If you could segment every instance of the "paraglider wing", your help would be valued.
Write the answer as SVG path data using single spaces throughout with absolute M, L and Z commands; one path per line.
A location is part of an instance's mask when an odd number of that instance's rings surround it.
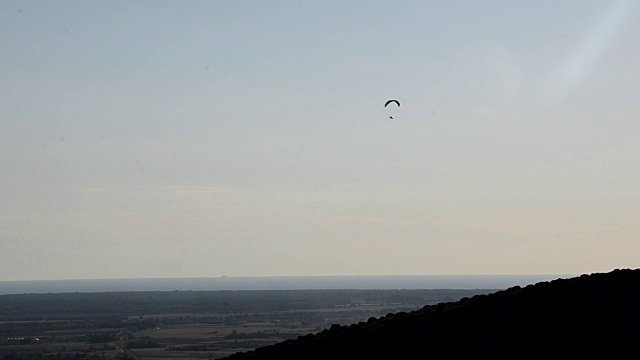
M 395 100 L 391 99 L 393 100 L 389 100 L 385 103 L 384 107 L 387 107 L 390 103 L 394 103 L 395 102 L 399 108 L 400 104 L 398 100 Z

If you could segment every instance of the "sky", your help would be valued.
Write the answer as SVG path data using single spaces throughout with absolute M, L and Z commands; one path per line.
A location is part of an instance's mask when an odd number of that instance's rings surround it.
M 640 123 L 640 46 L 640 3 L 631 0 L 501 1 L 312 1 L 22 1 L 0 1 L 0 280 L 249 276 L 501 274 L 579 274 L 638 267 L 640 248 Z M 398 99 L 402 105 L 383 107 L 387 99 Z

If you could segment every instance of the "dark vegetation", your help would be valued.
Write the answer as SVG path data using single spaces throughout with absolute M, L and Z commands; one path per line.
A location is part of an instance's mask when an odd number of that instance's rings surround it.
M 230 355 L 229 360 L 254 359 L 365 359 L 369 358 L 404 359 L 461 359 L 465 358 L 562 359 L 594 358 L 607 359 L 640 359 L 640 270 L 616 270 L 610 273 L 585 275 L 576 278 L 540 283 L 523 287 L 515 287 L 488 295 L 479 295 L 457 301 L 428 306 L 416 311 L 391 314 L 348 326 L 334 325 L 315 335 L 310 334 L 252 351 Z
M 335 307 L 337 305 L 349 305 L 358 300 L 384 304 L 398 303 L 405 304 L 420 304 L 454 300 L 471 294 L 488 293 L 493 290 L 237 290 L 233 291 L 170 291 L 83 293 L 37 294 L 0 295 L 0 321 L 15 320 L 46 319 L 50 320 L 89 316 L 93 318 L 112 318 L 120 316 L 158 314 L 229 313 L 247 313 L 277 311 L 306 310 Z
M 247 351 L 328 328 L 333 324 L 347 325 L 389 313 L 418 309 L 423 305 L 456 300 L 466 296 L 489 293 L 494 290 L 316 290 L 244 291 L 188 291 L 43 294 L 0 295 L 0 359 L 40 359 L 177 358 L 219 358 L 237 351 Z

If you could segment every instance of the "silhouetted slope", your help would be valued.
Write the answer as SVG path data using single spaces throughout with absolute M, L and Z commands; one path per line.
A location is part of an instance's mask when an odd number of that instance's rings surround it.
M 616 270 L 610 273 L 585 275 L 576 278 L 543 282 L 522 288 L 516 287 L 488 295 L 481 295 L 463 299 L 457 302 L 427 306 L 415 312 L 393 314 L 377 319 L 372 318 L 366 323 L 348 326 L 333 325 L 330 329 L 314 335 L 309 335 L 245 353 L 234 354 L 228 359 L 328 359 L 343 358 L 356 359 L 369 358 L 410 359 L 483 358 L 544 359 L 553 358 L 640 358 L 640 270 Z

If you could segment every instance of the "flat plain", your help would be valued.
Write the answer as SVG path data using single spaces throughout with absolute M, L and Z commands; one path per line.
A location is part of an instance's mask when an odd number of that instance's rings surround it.
M 276 290 L 256 291 L 183 291 L 4 295 L 0 296 L 0 359 L 218 359 L 239 351 L 246 351 L 324 330 L 335 324 L 346 325 L 359 323 L 391 313 L 410 311 L 432 304 L 455 301 L 478 294 L 486 294 L 495 290 Z

